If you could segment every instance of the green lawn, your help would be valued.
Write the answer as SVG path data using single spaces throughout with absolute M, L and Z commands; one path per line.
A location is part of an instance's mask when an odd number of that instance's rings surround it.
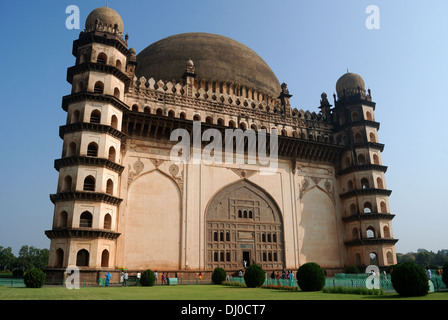
M 246 288 L 227 286 L 203 285 L 185 285 L 181 286 L 128 287 L 88 287 L 77 289 L 69 289 L 62 287 L 52 287 L 50 286 L 36 289 L 30 288 L 20 288 L 0 287 L 0 300 L 284 300 L 401 300 L 448 300 L 448 291 L 437 292 L 429 294 L 423 297 L 403 298 L 396 294 L 388 294 L 380 296 L 367 296 L 351 294 L 335 294 L 319 292 L 293 292 L 280 290 L 256 288 Z

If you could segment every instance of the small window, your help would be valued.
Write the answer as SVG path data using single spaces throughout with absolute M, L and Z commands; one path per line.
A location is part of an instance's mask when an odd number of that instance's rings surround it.
M 102 251 L 101 260 L 101 267 L 108 267 L 109 265 L 109 251 L 105 249 L 105 250 Z
M 103 94 L 104 90 L 104 84 L 100 81 L 99 81 L 95 83 L 94 88 L 94 93 L 101 94 Z
M 109 149 L 108 160 L 113 161 L 111 162 L 115 162 L 116 154 L 115 148 L 111 146 Z
M 95 191 L 95 178 L 91 176 L 89 176 L 84 179 L 83 191 Z
M 86 211 L 85 211 L 81 214 L 80 218 L 79 227 L 92 227 L 92 215 L 90 212 Z
M 110 195 L 113 195 L 113 192 L 114 184 L 112 180 L 113 179 L 108 179 L 106 189 L 106 193 Z
M 87 151 L 87 156 L 96 157 L 97 157 L 98 153 L 98 146 L 95 142 L 91 142 L 88 146 Z
M 110 214 L 106 214 L 104 218 L 104 229 L 110 230 L 111 228 L 112 223 L 111 220 L 111 216 Z
M 99 124 L 101 120 L 101 112 L 98 110 L 93 110 L 90 117 L 90 123 L 92 123 Z
M 89 263 L 89 253 L 87 250 L 83 249 L 77 252 L 76 266 L 87 267 L 88 267 Z
M 101 52 L 98 56 L 97 59 L 97 63 L 104 64 L 108 63 L 107 62 L 107 55 L 105 53 Z

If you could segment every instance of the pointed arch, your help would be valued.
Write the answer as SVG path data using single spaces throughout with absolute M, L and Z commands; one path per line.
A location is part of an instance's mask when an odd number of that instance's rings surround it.
M 206 226 L 205 231 L 206 247 L 205 264 L 206 268 L 211 270 L 218 266 L 230 269 L 240 268 L 244 259 L 248 265 L 254 262 L 265 268 L 281 268 L 284 264 L 284 239 L 283 218 L 280 208 L 273 197 L 262 187 L 246 179 L 242 179 L 223 186 L 212 195 L 205 209 L 205 220 Z M 223 259 L 215 260 L 215 252 L 219 242 L 219 250 L 227 251 L 225 262 Z M 263 258 L 263 252 L 267 252 L 269 248 L 277 258 L 269 261 Z M 229 234 L 224 243 L 218 235 Z M 276 244 L 275 248 L 270 248 L 273 240 Z M 265 230 L 270 230 L 267 236 Z

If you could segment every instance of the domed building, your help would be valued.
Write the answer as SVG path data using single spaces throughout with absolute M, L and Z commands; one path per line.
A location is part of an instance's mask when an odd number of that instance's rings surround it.
M 337 81 L 332 105 L 324 92 L 320 97 L 319 112 L 298 110 L 289 104 L 291 96 L 285 83 L 280 83 L 271 69 L 258 54 L 243 44 L 224 36 L 206 33 L 186 33 L 171 36 L 153 43 L 139 53 L 128 47 L 123 21 L 116 11 L 107 7 L 94 9 L 86 20 L 85 29 L 73 43 L 74 66 L 68 68 L 67 79 L 73 90 L 62 99 L 62 108 L 67 112 L 67 123 L 61 126 L 62 156 L 54 162 L 59 175 L 56 193 L 49 196 L 55 207 L 52 228 L 44 232 L 51 240 L 47 279 L 63 279 L 68 266 L 77 266 L 84 281 L 96 282 L 109 271 L 113 273 L 113 281 L 118 281 L 121 269 L 125 268 L 132 274 L 149 268 L 181 277 L 185 280 L 194 279 L 200 271 L 207 277 L 218 266 L 232 274 L 255 262 L 269 272 L 275 270 L 296 270 L 305 262 L 316 262 L 330 275 L 343 271 L 350 265 L 361 267 L 376 265 L 382 268 L 396 263 L 395 242 L 388 199 L 391 193 L 385 186 L 385 167 L 380 158 L 384 147 L 378 140 L 379 123 L 373 114 L 376 106 L 360 75 L 346 72 Z

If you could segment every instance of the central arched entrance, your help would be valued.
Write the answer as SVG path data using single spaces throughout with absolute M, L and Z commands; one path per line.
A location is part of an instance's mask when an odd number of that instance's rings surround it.
M 282 269 L 284 265 L 283 221 L 281 213 L 277 205 L 269 194 L 258 186 L 247 180 L 242 180 L 222 189 L 214 196 L 207 207 L 206 216 L 206 268 L 212 270 L 217 267 L 221 267 L 227 270 L 237 270 L 254 263 L 261 265 L 266 270 Z

